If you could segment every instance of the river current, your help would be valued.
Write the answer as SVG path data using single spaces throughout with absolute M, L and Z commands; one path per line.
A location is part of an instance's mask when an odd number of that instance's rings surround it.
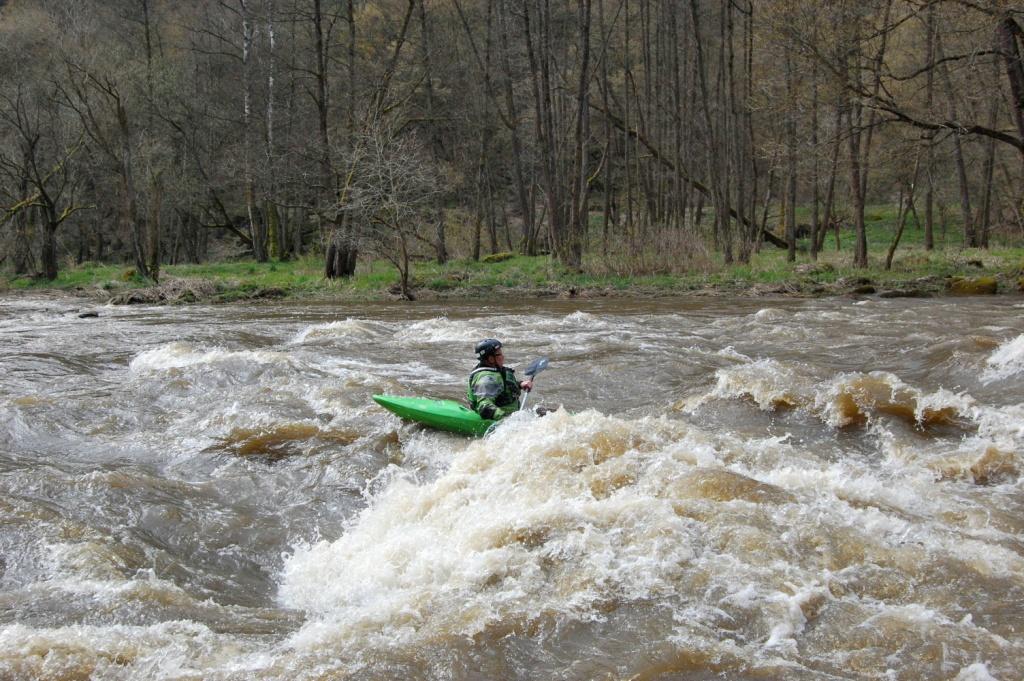
M 0 298 L 0 679 L 218 680 L 433 679 L 1021 679 L 1024 658 L 1024 300 L 1007 298 L 766 300 L 746 299 L 621 300 L 369 305 L 264 303 L 255 306 L 91 307 L 78 299 Z M 484 439 L 466 439 L 402 422 L 371 402 L 376 392 L 462 399 L 476 339 L 500 337 L 512 367 L 549 356 L 530 401 L 557 410 L 543 417 L 517 413 Z

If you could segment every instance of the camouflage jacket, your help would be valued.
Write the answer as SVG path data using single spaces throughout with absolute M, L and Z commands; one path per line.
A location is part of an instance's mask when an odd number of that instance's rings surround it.
M 486 419 L 500 419 L 520 409 L 519 397 L 522 391 L 513 369 L 508 367 L 497 368 L 478 365 L 470 375 L 467 396 L 471 408 Z

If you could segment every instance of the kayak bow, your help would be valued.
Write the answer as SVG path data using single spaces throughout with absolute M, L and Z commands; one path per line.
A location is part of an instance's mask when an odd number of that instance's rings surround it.
M 373 399 L 381 406 L 402 418 L 420 423 L 438 429 L 467 435 L 480 436 L 485 434 L 496 421 L 484 419 L 478 414 L 456 401 L 414 397 L 405 397 L 385 395 L 373 395 Z

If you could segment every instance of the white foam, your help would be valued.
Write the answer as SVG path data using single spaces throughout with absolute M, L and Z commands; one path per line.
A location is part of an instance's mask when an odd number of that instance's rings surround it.
M 990 672 L 986 664 L 978 662 L 970 665 L 961 669 L 957 676 L 955 677 L 955 681 L 999 681 Z
M 537 608 L 565 613 L 583 621 L 595 616 L 594 605 L 611 596 L 636 600 L 672 587 L 672 575 L 692 557 L 692 524 L 675 514 L 670 503 L 652 497 L 634 484 L 595 497 L 593 485 L 601 484 L 600 475 L 628 475 L 632 460 L 630 443 L 642 440 L 634 425 L 589 412 L 572 416 L 558 411 L 538 421 L 525 414 L 512 417 L 490 438 L 471 444 L 437 480 L 421 485 L 406 477 L 390 481 L 339 540 L 299 548 L 286 563 L 279 596 L 286 605 L 312 613 L 314 621 L 291 640 L 296 647 L 308 650 L 334 643 L 375 642 L 387 646 L 402 645 L 424 635 L 476 635 L 492 622 L 516 621 L 535 616 Z
M 826 597 L 827 590 L 817 585 L 803 589 L 799 589 L 794 593 L 777 592 L 768 597 L 766 601 L 776 612 L 775 622 L 765 643 L 765 648 L 779 648 L 789 653 L 795 653 L 797 649 L 796 636 L 802 633 L 807 622 L 803 609 L 805 605 L 813 600 Z
M 385 377 L 399 379 L 405 382 L 432 385 L 463 385 L 465 377 L 439 371 L 420 361 L 395 362 L 391 363 L 367 360 L 359 357 L 330 357 L 322 361 L 317 368 L 327 374 L 358 381 L 370 380 L 374 377 Z
M 98 626 L 76 625 L 52 628 L 38 628 L 15 623 L 0 628 L 0 676 L 7 678 L 93 678 L 134 680 L 184 678 L 210 678 L 205 671 L 214 670 L 257 670 L 269 664 L 270 660 L 257 645 L 237 638 L 227 638 L 196 622 L 172 621 L 147 626 L 111 625 Z
M 709 397 L 727 399 L 745 395 L 754 400 L 762 410 L 771 411 L 780 403 L 795 405 L 808 400 L 799 395 L 802 386 L 806 389 L 807 380 L 798 374 L 795 368 L 770 359 L 763 359 L 725 369 L 721 369 L 716 372 L 716 385 Z
M 578 310 L 564 317 L 564 322 L 574 324 L 592 324 L 600 318 L 593 314 Z
M 747 397 L 754 401 L 762 411 L 772 411 L 780 407 L 791 407 L 809 410 L 834 428 L 846 427 L 861 418 L 870 419 L 879 411 L 909 412 L 918 423 L 924 423 L 937 416 L 952 415 L 967 418 L 977 418 L 977 402 L 969 395 L 940 388 L 933 392 L 926 392 L 905 383 L 897 376 L 888 372 L 842 373 L 822 382 L 802 365 L 785 363 L 772 359 L 759 359 L 716 370 L 716 385 L 709 392 L 687 402 L 685 410 L 692 411 L 712 399 L 726 400 Z
M 495 336 L 505 339 L 509 337 L 509 333 L 503 333 L 498 330 L 482 326 L 475 320 L 451 320 L 445 316 L 416 322 L 402 328 L 394 336 L 396 340 L 404 342 L 426 343 L 435 342 L 459 342 L 471 345 L 481 338 Z
M 787 319 L 790 315 L 787 311 L 777 308 L 764 308 L 759 310 L 753 315 L 753 319 L 760 323 L 768 323 Z
M 731 345 L 730 345 L 718 350 L 715 354 L 723 358 L 744 362 L 749 362 L 753 361 L 752 358 L 738 351 Z
M 853 405 L 862 416 L 871 416 L 876 410 L 888 408 L 905 409 L 912 412 L 917 422 L 924 422 L 930 413 L 949 411 L 962 416 L 971 414 L 976 402 L 970 395 L 940 389 L 930 394 L 907 384 L 894 374 L 883 371 L 874 371 L 867 373 L 844 373 L 836 375 L 832 380 L 818 387 L 814 396 L 815 409 L 825 421 L 834 427 L 848 426 L 853 415 L 848 410 Z
M 987 358 L 987 369 L 983 372 L 982 380 L 987 383 L 1010 378 L 1024 371 L 1024 333 L 1016 338 L 1001 345 Z
M 243 363 L 248 365 L 259 364 L 281 364 L 289 362 L 289 357 L 286 353 L 271 351 L 233 351 L 220 348 L 202 349 L 184 341 L 177 341 L 140 353 L 129 363 L 130 372 L 157 372 L 194 367 Z
M 978 435 L 989 439 L 997 446 L 1004 449 L 1024 448 L 1024 403 L 999 407 L 978 407 L 973 414 L 978 424 Z
M 300 344 L 312 341 L 336 339 L 372 339 L 388 332 L 388 327 L 381 323 L 359 318 L 347 318 L 343 320 L 309 326 L 298 332 L 291 343 Z

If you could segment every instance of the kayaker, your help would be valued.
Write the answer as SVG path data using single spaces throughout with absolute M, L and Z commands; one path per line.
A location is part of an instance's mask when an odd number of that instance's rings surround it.
M 478 342 L 474 348 L 478 363 L 469 376 L 469 383 L 467 395 L 471 408 L 484 418 L 498 420 L 520 409 L 520 396 L 523 391 L 531 391 L 533 384 L 531 380 L 518 381 L 513 368 L 505 367 L 502 344 L 498 339 L 488 338 Z

